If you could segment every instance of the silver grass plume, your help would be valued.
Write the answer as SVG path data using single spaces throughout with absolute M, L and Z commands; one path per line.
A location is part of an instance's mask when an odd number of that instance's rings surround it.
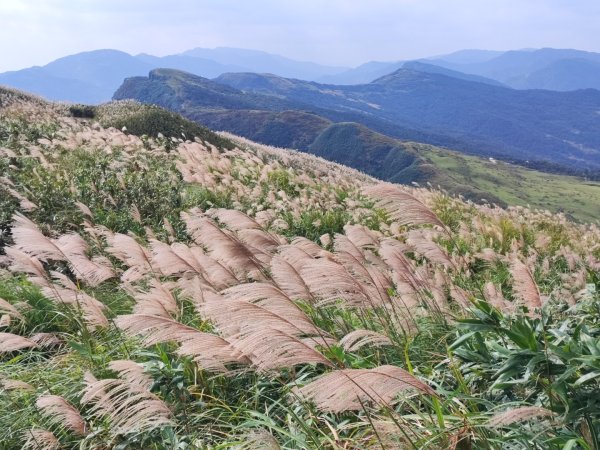
M 316 407 L 324 411 L 339 412 L 363 409 L 366 404 L 375 404 L 381 406 L 390 406 L 396 402 L 398 394 L 408 392 L 430 395 L 436 395 L 432 388 L 401 368 L 389 365 L 385 365 L 370 369 L 346 369 L 334 371 L 321 376 L 295 392 L 302 398 L 313 402 Z

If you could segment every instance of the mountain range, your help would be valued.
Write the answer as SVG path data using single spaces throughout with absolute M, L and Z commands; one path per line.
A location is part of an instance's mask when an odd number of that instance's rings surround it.
M 49 99 L 92 104 L 108 102 L 125 77 L 144 75 L 155 68 L 168 68 L 186 71 L 207 78 L 214 78 L 226 73 L 252 72 L 273 74 L 278 76 L 328 84 L 345 85 L 366 84 L 402 68 L 442 74 L 463 79 L 519 89 L 543 89 L 565 91 L 589 88 L 600 89 L 600 54 L 575 50 L 554 49 L 522 50 L 504 52 L 481 50 L 462 50 L 451 54 L 431 57 L 413 61 L 378 62 L 372 61 L 354 68 L 330 66 L 308 62 L 304 62 L 260 51 L 222 47 L 213 49 L 197 48 L 177 54 L 159 57 L 147 54 L 132 55 L 118 50 L 99 50 L 80 53 L 64 57 L 43 66 L 37 66 L 15 71 L 0 73 L 0 84 L 32 92 Z
M 161 57 L 144 54 L 134 56 L 118 50 L 98 50 L 66 56 L 41 67 L 37 66 L 21 70 L 0 73 L 0 84 L 32 92 L 48 99 L 90 104 L 96 104 L 109 101 L 115 91 L 125 78 L 138 75 L 144 75 L 154 68 L 173 68 L 212 78 L 227 72 L 262 72 L 275 73 L 282 76 L 311 80 L 343 71 L 347 68 L 325 66 L 310 62 L 302 62 L 260 51 L 228 48 L 205 49 L 197 48 L 179 54 Z
M 451 70 L 457 74 L 478 76 L 515 89 L 543 89 L 561 91 L 567 91 L 590 88 L 600 89 L 600 54 L 570 49 L 543 48 L 506 51 L 506 52 L 479 50 L 463 50 L 449 54 L 420 59 L 416 62 L 429 65 L 430 71 L 439 71 L 443 68 Z M 334 84 L 360 84 L 367 83 L 393 72 L 402 67 L 409 68 L 415 61 L 394 61 L 390 62 L 370 62 L 337 74 L 325 76 L 316 81 Z
M 600 54 L 569 49 L 559 49 L 546 48 L 535 50 L 508 51 L 493 58 L 482 61 L 449 61 L 443 57 L 431 60 L 430 63 L 461 72 L 477 75 L 494 79 L 516 89 L 544 89 L 562 91 L 567 91 L 585 88 L 600 89 Z
M 131 99 L 163 106 L 215 129 L 227 130 L 265 143 L 307 150 L 329 122 L 356 122 L 391 137 L 443 146 L 486 157 L 495 157 L 522 163 L 552 164 L 579 170 L 600 170 L 600 91 L 590 89 L 571 92 L 558 92 L 535 90 L 522 91 L 441 74 L 401 68 L 391 74 L 362 85 L 328 85 L 256 73 L 229 73 L 212 80 L 170 69 L 152 70 L 148 77 L 135 77 L 127 79 L 115 94 L 114 99 Z

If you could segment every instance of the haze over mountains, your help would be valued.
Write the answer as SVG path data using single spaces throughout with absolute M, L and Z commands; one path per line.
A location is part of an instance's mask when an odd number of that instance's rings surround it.
M 448 60 L 443 57 L 431 60 L 431 63 L 457 71 L 492 78 L 516 89 L 544 89 L 564 91 L 586 88 L 600 89 L 600 54 L 575 50 L 545 48 L 537 50 L 509 51 L 501 54 L 493 58 L 480 61 L 464 61 Z
M 125 78 L 138 75 L 147 75 L 149 71 L 155 68 L 172 68 L 189 72 L 209 78 L 213 78 L 228 72 L 259 72 L 274 73 L 283 76 L 311 80 L 343 71 L 347 68 L 325 66 L 310 62 L 301 62 L 259 51 L 229 48 L 203 49 L 196 48 L 180 54 L 161 57 L 144 54 L 134 56 L 118 50 L 99 50 L 75 54 L 61 58 L 42 67 L 34 67 L 0 74 L 0 84 L 32 92 L 52 100 L 63 100 L 82 103 L 93 104 L 109 101 L 115 91 Z
M 169 68 L 181 70 L 208 78 L 215 78 L 225 73 L 242 72 L 269 73 L 284 77 L 340 85 L 365 84 L 402 68 L 408 68 L 425 72 L 439 73 L 455 77 L 497 85 L 503 85 L 517 89 L 545 89 L 563 91 L 591 88 L 600 89 L 600 54 L 573 50 L 550 49 L 509 51 L 463 50 L 451 54 L 427 58 L 415 61 L 381 62 L 369 62 L 354 68 L 328 66 L 311 62 L 302 62 L 260 51 L 230 48 L 196 48 L 179 54 L 160 57 L 146 54 L 132 55 L 116 50 L 99 50 L 66 56 L 41 67 L 37 66 L 0 74 L 0 84 L 32 92 L 49 99 L 94 104 L 108 101 L 125 77 L 147 75 L 150 70 L 157 68 Z
M 212 129 L 229 131 L 262 143 L 305 151 L 357 168 L 380 178 L 398 182 L 432 182 L 472 198 L 486 198 L 503 203 L 484 182 L 492 178 L 495 168 L 486 163 L 490 157 L 549 172 L 582 175 L 595 179 L 600 179 L 600 90 L 594 89 L 596 79 L 594 73 L 600 54 L 550 49 L 501 52 L 470 49 L 422 60 L 399 62 L 373 62 L 351 69 L 301 62 L 263 52 L 228 48 L 208 49 L 197 48 L 180 54 L 161 57 L 144 54 L 134 56 L 115 50 L 101 50 L 64 57 L 45 66 L 0 74 L 0 82 L 54 99 L 93 104 L 115 99 L 131 99 L 168 108 Z M 439 146 L 483 158 L 468 160 L 479 178 L 469 174 L 459 176 L 441 168 L 439 164 L 457 169 L 459 154 L 427 146 Z M 548 89 L 516 89 L 542 82 Z M 505 168 L 505 173 L 518 173 L 515 168 Z

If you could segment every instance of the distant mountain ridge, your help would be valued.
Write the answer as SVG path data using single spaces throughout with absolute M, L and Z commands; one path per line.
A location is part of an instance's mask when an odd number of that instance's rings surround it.
M 454 71 L 453 77 L 461 72 L 463 78 L 468 75 L 480 76 L 488 80 L 493 80 L 502 85 L 516 89 L 542 89 L 560 91 L 568 91 L 591 88 L 600 90 L 600 53 L 588 52 L 579 50 L 543 48 L 505 51 L 473 50 L 462 50 L 446 55 L 442 55 L 409 61 L 369 62 L 341 73 L 325 76 L 317 80 L 322 83 L 347 85 L 368 83 L 402 68 L 411 68 L 413 64 L 417 63 L 440 67 Z
M 239 72 L 247 72 L 270 73 L 289 78 L 296 78 L 306 80 L 315 81 L 321 77 L 338 73 L 347 70 L 347 67 L 330 66 L 319 64 L 312 62 L 298 61 L 278 55 L 268 53 L 262 51 L 242 49 L 226 47 L 218 47 L 213 49 L 197 48 L 186 51 L 181 54 L 183 56 L 208 59 L 224 65 L 234 65 L 244 69 L 234 71 Z
M 148 103 L 158 103 L 212 127 L 217 122 L 223 129 L 239 132 L 236 122 L 242 115 L 239 111 L 266 111 L 271 113 L 291 110 L 314 114 L 333 122 L 358 122 L 376 131 L 393 137 L 448 147 L 486 157 L 492 156 L 514 161 L 532 160 L 584 170 L 600 168 L 600 91 L 553 92 L 549 91 L 520 91 L 479 82 L 450 77 L 442 74 L 401 69 L 365 85 L 344 86 L 328 85 L 262 74 L 246 73 L 224 74 L 212 81 L 174 70 L 154 70 L 149 76 L 126 80 L 115 94 L 115 99 L 131 98 Z M 249 137 L 256 138 L 250 131 Z
M 37 94 L 51 100 L 68 101 L 78 103 L 95 104 L 108 101 L 125 78 L 143 75 L 156 68 L 170 68 L 186 71 L 208 78 L 213 78 L 227 72 L 267 72 L 289 77 L 307 79 L 316 79 L 326 75 L 346 70 L 346 68 L 326 66 L 310 62 L 302 62 L 264 52 L 229 48 L 203 49 L 197 48 L 180 54 L 161 57 L 144 54 L 134 56 L 118 50 L 99 50 L 84 52 L 58 59 L 42 67 L 33 67 L 16 71 L 0 73 L 0 85 L 5 85 Z
M 559 49 L 546 48 L 535 50 L 529 50 L 507 51 L 493 58 L 482 61 L 462 61 L 444 57 L 431 59 L 426 62 L 460 72 L 477 75 L 494 79 L 516 89 L 543 89 L 561 91 L 567 91 L 590 88 L 600 89 L 600 53 L 588 52 L 570 49 Z
M 109 100 L 113 93 L 125 77 L 147 74 L 154 67 L 124 52 L 113 50 L 98 50 L 91 52 L 86 52 L 58 59 L 42 67 L 34 67 L 17 71 L 7 72 L 0 74 L 0 83 L 37 94 L 51 100 L 64 100 L 81 103 L 94 104 Z
M 210 79 L 232 72 L 239 73 L 249 72 L 276 75 L 281 77 L 337 85 L 350 85 L 367 84 L 402 68 L 447 75 L 456 78 L 519 89 L 541 89 L 566 91 L 589 88 L 600 89 L 600 54 L 575 50 L 548 49 L 511 51 L 463 50 L 451 54 L 410 61 L 378 62 L 369 62 L 354 68 L 337 67 L 308 62 L 298 61 L 282 56 L 255 50 L 220 47 L 215 49 L 197 48 L 178 54 L 159 57 L 146 54 L 131 55 L 117 50 L 99 50 L 75 54 L 61 58 L 44 66 L 0 73 L 0 84 L 32 92 L 49 99 L 92 104 L 108 101 L 125 78 L 145 75 L 152 69 L 167 68 L 185 71 Z
M 600 114 L 600 92 L 591 90 L 567 93 L 544 91 L 521 91 L 430 73 L 400 69 L 395 72 L 364 85 L 343 86 L 323 85 L 295 80 L 281 80 L 276 77 L 251 74 L 225 74 L 215 80 L 246 92 L 266 94 L 288 100 L 301 100 L 323 109 L 359 114 L 361 119 L 356 120 L 387 134 L 395 132 L 368 121 L 373 118 L 407 128 L 455 139 L 455 143 L 426 139 L 424 142 L 456 148 L 456 141 L 461 143 L 460 149 L 479 154 L 498 155 L 505 158 L 544 159 L 570 166 L 600 165 Z

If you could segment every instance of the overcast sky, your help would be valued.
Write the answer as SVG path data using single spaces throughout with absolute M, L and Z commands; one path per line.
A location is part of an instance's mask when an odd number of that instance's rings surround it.
M 223 46 L 258 49 L 302 60 L 310 60 L 327 64 L 353 66 L 371 60 L 397 60 L 442 54 L 465 48 L 476 48 L 500 50 L 524 48 L 555 47 L 600 51 L 600 0 L 591 0 L 0 0 L 0 71 L 11 70 L 47 63 L 59 57 L 87 50 L 113 48 L 135 54 L 143 52 L 158 55 L 178 53 L 190 48 Z

